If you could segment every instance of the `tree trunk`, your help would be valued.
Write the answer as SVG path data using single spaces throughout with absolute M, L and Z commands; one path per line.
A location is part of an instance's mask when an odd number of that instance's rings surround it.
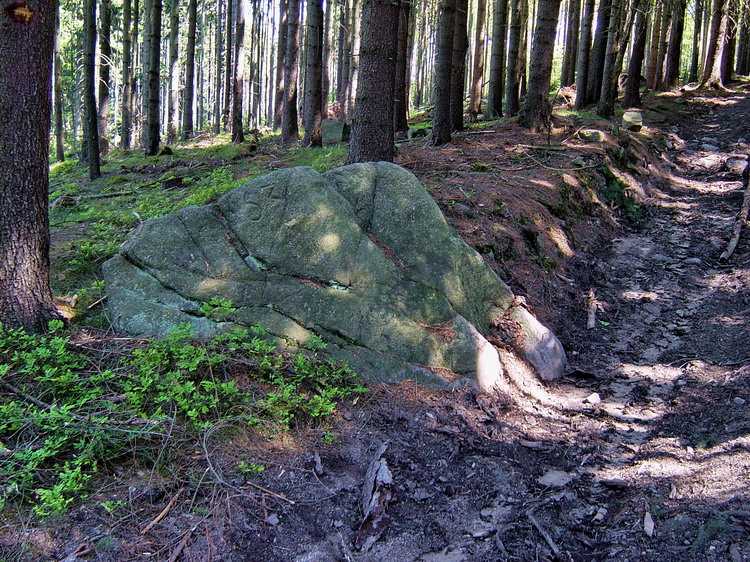
M 589 78 L 589 70 L 592 28 L 593 19 L 595 4 L 595 0 L 584 0 L 583 12 L 581 22 L 581 29 L 579 38 L 577 59 L 576 64 L 576 88 L 575 109 L 582 109 L 587 103 L 587 86 Z
M 348 89 L 349 68 L 350 54 L 349 34 L 347 32 L 349 17 L 349 4 L 348 0 L 339 0 L 338 39 L 338 50 L 336 99 L 341 109 L 343 109 Z
M 289 0 L 280 0 L 279 11 L 280 9 L 280 21 L 279 25 L 276 57 L 275 88 L 275 101 L 274 105 L 275 109 L 273 127 L 274 130 L 278 129 L 281 125 L 284 101 L 284 80 L 285 58 L 287 46 L 288 21 L 287 6 Z
M 196 34 L 197 0 L 188 0 L 188 24 L 186 50 L 185 83 L 183 92 L 182 131 L 182 139 L 186 140 L 192 137 L 194 133 L 194 125 L 193 121 L 195 90 L 195 63 L 196 41 Z
M 722 53 L 721 64 L 722 83 L 726 84 L 732 79 L 732 73 L 734 69 L 733 60 L 735 52 L 736 42 L 736 19 L 738 15 L 738 7 L 739 0 L 728 0 L 727 11 L 726 38 L 725 47 Z
M 748 65 L 748 56 L 750 53 L 750 0 L 744 0 L 742 8 L 742 12 L 739 21 L 740 28 L 737 43 L 738 47 L 736 57 L 736 63 L 735 70 L 737 75 L 747 75 L 749 70 Z
M 376 161 L 392 161 L 394 156 L 393 106 L 393 86 L 395 81 L 396 39 L 399 22 L 399 6 L 391 0 L 364 0 L 362 7 L 361 41 L 359 51 L 360 78 L 358 82 L 356 100 L 352 117 L 352 127 L 348 158 L 348 163 Z
M 231 118 L 231 131 L 232 143 L 237 144 L 244 142 L 244 135 L 242 118 L 244 89 L 245 59 L 244 52 L 245 30 L 245 23 L 247 11 L 247 4 L 248 0 L 238 0 L 236 7 L 234 37 L 234 51 L 232 103 Z
M 108 130 L 110 95 L 110 88 L 111 84 L 110 75 L 110 71 L 112 59 L 111 36 L 111 0 L 101 0 L 100 27 L 99 42 L 100 56 L 99 77 L 98 84 L 99 88 L 98 103 L 98 128 L 100 153 L 105 155 L 109 152 Z
M 160 138 L 160 69 L 162 0 L 151 0 L 151 7 L 148 76 L 148 98 L 146 122 L 147 139 L 145 150 L 146 155 L 157 155 L 159 150 Z
M 226 0 L 226 16 L 225 20 L 226 38 L 225 58 L 224 91 L 223 127 L 225 131 L 229 129 L 229 125 L 232 106 L 232 94 L 234 85 L 233 78 L 234 61 L 233 56 L 234 23 L 234 11 L 236 0 Z
M 222 45 L 222 0 L 216 0 L 215 8 L 216 14 L 214 33 L 214 89 L 213 93 L 214 99 L 214 107 L 212 129 L 214 135 L 219 134 L 221 127 L 221 106 L 222 98 L 221 94 L 222 74 L 222 70 L 223 66 L 222 61 L 223 56 Z
M 649 44 L 649 49 L 646 76 L 647 87 L 652 90 L 656 89 L 658 49 L 659 41 L 661 30 L 662 12 L 665 8 L 660 0 L 656 0 L 654 11 Z
M 331 29 L 331 21 L 334 9 L 334 4 L 329 1 L 325 7 L 322 52 L 322 76 L 321 117 L 325 120 L 328 116 L 328 105 L 330 90 L 330 73 L 331 41 L 330 33 Z
M 467 25 L 468 11 L 468 0 L 456 0 L 456 8 L 454 21 L 455 27 L 453 41 L 453 50 L 452 57 L 450 106 L 452 131 L 460 131 L 464 129 L 464 102 L 466 67 L 466 56 L 468 45 Z
M 485 43 L 484 38 L 484 32 L 486 13 L 486 0 L 477 0 L 476 19 L 474 33 L 475 33 L 472 76 L 470 90 L 470 97 L 469 112 L 474 120 L 481 112 L 481 101 L 483 88 L 484 58 Z
M 580 15 L 580 0 L 569 0 L 566 27 L 566 33 L 565 46 L 561 74 L 561 86 L 571 86 L 575 81 L 576 59 L 578 48 L 578 35 Z
M 674 0 L 672 22 L 666 58 L 666 63 L 664 77 L 664 83 L 666 87 L 672 87 L 676 84 L 679 77 L 681 53 L 682 53 L 682 45 L 685 13 L 686 9 L 686 0 Z
M 170 0 L 170 22 L 169 45 L 168 80 L 167 133 L 167 144 L 173 144 L 177 139 L 177 124 L 179 116 L 179 81 L 178 61 L 179 47 L 178 43 L 180 19 L 179 16 L 179 0 Z
M 362 0 L 352 0 L 351 16 L 352 20 L 350 28 L 351 30 L 351 53 L 349 65 L 349 75 L 347 100 L 345 110 L 348 121 L 353 114 L 353 108 L 358 90 L 359 71 L 359 67 L 361 43 L 361 26 Z
M 437 43 L 437 54 L 435 64 L 434 100 L 433 121 L 433 144 L 440 145 L 450 142 L 452 130 L 451 109 L 451 71 L 455 26 L 456 0 L 441 0 L 441 4 Z
M 55 137 L 56 161 L 61 162 L 65 160 L 64 141 L 64 129 L 62 87 L 62 58 L 60 54 L 60 23 L 59 4 L 58 6 L 56 16 L 55 43 L 54 72 L 54 103 L 55 125 Z
M 668 33 L 672 18 L 672 11 L 671 6 L 665 3 L 662 12 L 662 20 L 660 26 L 660 32 L 657 51 L 656 63 L 655 88 L 661 90 L 665 89 L 664 76 L 664 63 L 668 46 Z
M 524 0 L 510 0 L 510 9 L 511 17 L 508 38 L 508 49 L 505 88 L 505 99 L 506 115 L 510 116 L 517 115 L 519 108 L 518 61 L 519 57 L 521 37 L 521 11 L 518 5 Z
M 305 44 L 306 59 L 305 72 L 304 121 L 305 134 L 303 140 L 303 146 L 322 146 L 321 128 L 322 114 L 322 70 L 323 60 L 322 55 L 324 23 L 323 0 L 307 0 L 307 10 Z
M 519 117 L 519 124 L 533 131 L 549 130 L 551 123 L 551 104 L 549 100 L 549 94 L 555 39 L 560 7 L 560 0 L 539 0 L 531 57 L 533 64 L 531 64 L 528 89 L 523 108 Z
M 519 90 L 519 99 L 524 98 L 527 90 L 527 57 L 529 49 L 528 41 L 529 25 L 529 0 L 520 0 L 519 4 L 521 29 L 517 67 L 517 82 Z M 536 8 L 536 3 L 532 0 L 531 10 L 532 23 L 535 19 L 534 12 Z
M 84 0 L 84 101 L 86 152 L 86 159 L 88 163 L 89 177 L 92 180 L 101 176 L 100 165 L 98 122 L 95 94 L 96 75 L 95 70 L 96 35 L 96 0 Z
M 598 101 L 601 90 L 602 77 L 607 49 L 608 36 L 612 0 L 600 0 L 596 20 L 596 26 L 589 63 L 589 70 L 586 91 L 586 103 L 593 103 Z
M 282 118 L 282 144 L 297 142 L 299 134 L 298 130 L 297 93 L 297 86 L 299 70 L 300 21 L 300 0 L 287 0 L 288 21 L 287 26 L 287 38 L 284 71 L 284 98 Z
M 641 77 L 641 70 L 644 60 L 647 31 L 647 21 L 646 16 L 642 9 L 636 13 L 634 36 L 634 41 L 628 68 L 628 75 L 625 87 L 624 98 L 623 103 L 626 108 L 631 107 L 636 107 L 641 105 L 640 89 Z
M 692 43 L 691 61 L 688 82 L 694 82 L 698 80 L 699 62 L 699 48 L 703 13 L 703 0 L 695 0 L 695 6 L 694 29 Z
M 148 138 L 147 118 L 148 110 L 148 98 L 150 91 L 149 82 L 150 46 L 152 25 L 151 27 L 151 20 L 153 9 L 153 0 L 143 0 L 143 36 L 141 44 L 140 63 L 141 72 L 139 89 L 140 97 L 139 111 L 137 118 L 141 147 L 145 149 L 147 146 Z
M 724 88 L 721 65 L 723 57 L 723 52 L 726 46 L 727 32 L 727 19 L 726 0 L 713 0 L 712 7 L 712 11 L 706 55 L 701 82 L 701 86 L 708 86 L 714 88 Z
M 490 59 L 490 71 L 486 115 L 490 119 L 499 117 L 503 115 L 502 102 L 505 86 L 506 52 L 506 39 L 508 27 L 507 17 L 508 13 L 508 0 L 494 0 L 492 43 Z
M 20 326 L 33 330 L 45 330 L 48 319 L 57 317 L 49 285 L 48 161 L 53 58 L 57 2 L 41 0 L 32 3 L 31 18 L 26 4 L 16 4 L 3 0 L 0 15 L 0 97 L 3 101 L 0 105 L 0 169 L 3 175 L 0 185 L 0 309 L 0 323 L 13 327 Z
M 613 0 L 612 5 L 606 57 L 602 79 L 602 87 L 596 113 L 605 117 L 611 117 L 614 113 L 614 108 L 618 91 L 618 80 L 621 73 L 627 42 L 631 32 L 635 15 L 639 7 L 639 0 L 634 0 L 628 11 L 628 0 Z
M 131 4 L 131 0 L 123 0 L 123 36 L 122 57 L 123 61 L 122 72 L 121 121 L 121 132 L 120 147 L 125 150 L 129 150 L 131 145 L 132 123 L 132 93 L 133 87 L 132 50 L 132 38 L 131 21 L 132 15 Z
M 399 5 L 399 16 L 397 37 L 396 64 L 394 88 L 394 106 L 393 110 L 394 116 L 394 129 L 395 133 L 404 132 L 408 130 L 408 86 L 407 88 L 409 67 L 408 46 L 409 23 L 410 17 L 410 4 L 408 0 L 400 0 Z

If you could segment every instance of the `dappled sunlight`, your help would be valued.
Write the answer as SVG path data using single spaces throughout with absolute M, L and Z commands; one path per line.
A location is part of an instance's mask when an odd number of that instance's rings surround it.
M 338 235 L 334 233 L 329 233 L 320 238 L 318 242 L 318 246 L 325 252 L 331 253 L 337 251 L 341 247 L 340 239 Z

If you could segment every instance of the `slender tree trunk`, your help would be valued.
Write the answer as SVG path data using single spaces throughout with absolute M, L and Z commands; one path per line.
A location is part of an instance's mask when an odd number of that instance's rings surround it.
M 623 103 L 626 108 L 631 107 L 636 107 L 641 105 L 640 89 L 641 77 L 641 70 L 644 58 L 647 33 L 647 19 L 643 10 L 638 10 L 635 21 L 634 40 L 631 56 L 628 67 L 628 75 L 625 87 L 624 98 Z
M 451 70 L 454 40 L 456 8 L 456 0 L 441 0 L 440 15 L 438 31 L 434 92 L 433 129 L 433 144 L 440 145 L 450 142 L 452 130 L 451 109 Z
M 152 28 L 151 23 L 151 19 L 153 11 L 153 0 L 143 0 L 142 4 L 143 8 L 143 36 L 141 44 L 140 63 L 141 72 L 139 89 L 140 99 L 138 118 L 138 124 L 141 147 L 146 148 L 148 141 L 147 115 L 148 111 L 148 97 L 150 93 L 149 80 L 150 49 L 151 33 Z
M 631 32 L 635 15 L 638 9 L 639 0 L 634 0 L 628 11 L 628 0 L 613 0 L 608 38 L 607 51 L 602 80 L 602 87 L 597 108 L 597 113 L 608 118 L 613 115 L 618 91 L 618 80 L 621 73 L 627 42 Z
M 168 80 L 167 135 L 167 144 L 173 144 L 177 139 L 177 124 L 179 117 L 179 78 L 178 61 L 179 47 L 178 43 L 180 20 L 179 15 L 179 0 L 170 0 L 170 22 L 169 45 Z
M 96 74 L 95 67 L 96 35 L 96 0 L 84 0 L 84 102 L 85 124 L 86 154 L 90 180 L 100 177 L 100 158 L 99 149 L 98 120 L 95 95 Z
M 276 82 L 275 97 L 275 108 L 273 128 L 275 130 L 281 126 L 283 112 L 284 98 L 284 80 L 285 58 L 287 46 L 288 21 L 287 6 L 289 0 L 280 0 L 280 20 L 278 34 L 275 82 Z
M 750 0 L 744 0 L 742 4 L 742 11 L 739 20 L 739 33 L 737 41 L 737 49 L 735 70 L 737 75 L 747 75 L 749 70 L 748 65 L 748 56 L 750 53 Z
M 561 74 L 561 86 L 571 86 L 575 81 L 576 58 L 578 43 L 578 36 L 580 13 L 580 0 L 569 0 L 566 27 L 566 33 L 565 46 Z
M 349 33 L 346 32 L 349 25 L 349 4 L 348 0 L 339 0 L 338 37 L 338 54 L 337 77 L 336 99 L 342 111 L 345 105 L 348 88 L 349 70 L 350 54 Z
M 519 110 L 519 90 L 518 63 L 520 50 L 521 34 L 521 11 L 518 5 L 524 0 L 510 0 L 510 11 L 511 15 L 508 39 L 508 49 L 505 88 L 505 99 L 506 115 L 511 116 L 516 115 Z
M 708 86 L 714 88 L 724 88 L 721 65 L 723 57 L 723 52 L 726 46 L 727 32 L 727 4 L 726 0 L 713 0 L 710 26 L 707 49 L 706 50 L 706 58 L 701 79 L 701 86 Z
M 734 67 L 733 61 L 735 53 L 736 41 L 736 26 L 739 9 L 739 0 L 728 0 L 727 9 L 726 38 L 725 47 L 722 53 L 721 64 L 722 83 L 726 84 L 731 80 Z
M 673 0 L 673 14 L 666 60 L 664 83 L 666 87 L 672 87 L 676 84 L 679 77 L 685 14 L 686 8 L 686 0 Z
M 548 130 L 551 125 L 551 104 L 549 100 L 549 94 L 555 39 L 560 7 L 560 0 L 539 0 L 531 57 L 533 64 L 531 64 L 528 91 L 518 120 L 521 125 L 534 131 Z
M 122 74 L 121 119 L 121 137 L 120 147 L 125 150 L 129 150 L 131 145 L 132 117 L 132 83 L 133 79 L 132 58 L 132 41 L 133 33 L 131 29 L 131 20 L 132 16 L 131 5 L 131 0 L 123 0 L 123 36 L 122 57 L 123 61 Z
M 521 30 L 517 68 L 517 81 L 519 88 L 519 95 L 521 99 L 526 96 L 527 88 L 527 57 L 529 49 L 528 41 L 529 25 L 529 0 L 520 0 L 519 5 Z M 531 10 L 532 23 L 535 19 L 534 12 L 536 8 L 536 3 L 532 0 Z
M 703 13 L 703 0 L 695 0 L 695 6 L 694 29 L 692 43 L 691 61 L 688 82 L 694 82 L 698 80 L 699 64 L 699 50 Z
M 656 0 L 653 18 L 650 38 L 646 77 L 647 87 L 652 90 L 655 90 L 657 86 L 657 66 L 659 38 L 661 34 L 662 11 L 665 9 L 661 0 Z
M 481 102 L 483 86 L 484 64 L 484 54 L 485 48 L 484 33 L 486 13 L 486 0 L 477 0 L 476 19 L 474 31 L 475 33 L 473 64 L 470 94 L 470 103 L 469 112 L 474 120 L 481 112 Z
M 99 145 L 100 153 L 105 155 L 109 152 L 108 129 L 111 79 L 110 81 L 110 70 L 112 61 L 111 34 L 111 0 L 101 0 L 100 27 L 99 42 L 100 56 L 99 77 L 98 84 L 99 88 L 98 105 L 98 123 Z
M 589 79 L 589 69 L 593 18 L 595 5 L 595 0 L 584 0 L 583 12 L 581 22 L 581 28 L 578 46 L 578 51 L 576 63 L 576 88 L 575 109 L 582 109 L 587 103 L 587 86 Z
M 503 115 L 502 102 L 505 84 L 506 54 L 506 39 L 508 28 L 507 16 L 508 12 L 508 0 L 494 0 L 492 43 L 490 59 L 490 72 L 487 103 L 486 117 L 492 119 Z
M 32 17 L 27 17 L 28 7 L 4 0 L 0 13 L 0 99 L 4 100 L 0 106 L 0 168 L 3 172 L 0 189 L 0 323 L 12 327 L 21 326 L 33 330 L 44 330 L 48 320 L 57 316 L 49 285 L 48 159 L 52 80 L 57 2 L 42 0 L 33 3 Z
M 221 109 L 222 97 L 221 93 L 223 60 L 223 48 L 222 39 L 223 35 L 222 28 L 222 13 L 223 5 L 222 0 L 216 0 L 216 12 L 214 46 L 214 63 L 215 67 L 214 74 L 214 89 L 213 93 L 214 99 L 214 105 L 213 122 L 212 126 L 213 134 L 218 135 L 221 129 Z
M 297 142 L 299 134 L 298 129 L 297 94 L 299 66 L 300 24 L 300 0 L 287 0 L 288 19 L 287 28 L 287 39 L 284 70 L 284 98 L 282 118 L 282 143 L 287 144 Z
M 454 21 L 455 27 L 453 41 L 450 105 L 451 119 L 451 126 L 454 131 L 460 131 L 464 129 L 464 102 L 466 67 L 466 56 L 468 45 L 467 23 L 468 13 L 468 0 L 456 0 L 456 9 Z
M 393 110 L 394 118 L 394 129 L 395 133 L 400 133 L 408 130 L 408 88 L 407 88 L 409 64 L 408 55 L 408 39 L 410 12 L 410 4 L 408 0 L 399 0 L 399 16 L 397 38 L 396 61 L 396 65 L 394 89 L 394 106 Z
M 185 79 L 185 83 L 183 91 L 182 132 L 182 139 L 186 140 L 192 137 L 194 133 L 194 125 L 193 121 L 195 90 L 195 69 L 196 35 L 197 0 L 188 0 L 188 24 L 186 50 Z
M 56 14 L 55 45 L 54 70 L 54 103 L 55 125 L 55 137 L 56 161 L 61 162 L 65 160 L 64 141 L 64 123 L 63 108 L 62 85 L 62 58 L 60 54 L 60 22 L 59 5 Z
M 322 86 L 321 113 L 322 119 L 328 118 L 328 106 L 330 90 L 330 74 L 329 70 L 330 66 L 331 48 L 331 21 L 334 9 L 334 4 L 330 0 L 326 4 L 325 8 L 323 37 L 322 58 Z
M 322 70 L 323 60 L 322 55 L 324 23 L 323 0 L 307 0 L 307 12 L 305 41 L 306 61 L 305 74 L 304 121 L 305 134 L 303 140 L 303 146 L 322 146 L 321 128 L 322 114 Z
M 348 93 L 346 107 L 346 111 L 347 121 L 353 114 L 353 109 L 358 89 L 360 52 L 361 46 L 361 26 L 362 0 L 352 0 L 351 17 L 352 15 L 351 31 L 352 35 L 351 40 L 351 54 L 349 66 L 349 72 Z
M 658 44 L 656 63 L 656 74 L 655 78 L 656 88 L 660 90 L 665 89 L 664 76 L 664 63 L 668 46 L 669 29 L 671 24 L 672 14 L 671 4 L 664 3 L 662 14 L 662 21 L 660 25 L 660 32 Z
M 231 127 L 232 143 L 239 144 L 244 142 L 244 135 L 242 118 L 243 112 L 245 61 L 244 51 L 245 31 L 245 23 L 247 11 L 247 4 L 248 0 L 239 0 L 236 6 L 234 38 L 234 51 L 232 105 L 231 118 Z
M 160 140 L 160 68 L 162 0 L 151 0 L 151 7 L 148 76 L 148 98 L 146 122 L 147 140 L 145 149 L 146 155 L 158 155 Z
M 226 0 L 226 15 L 225 22 L 226 36 L 225 59 L 224 92 L 223 127 L 225 131 L 229 129 L 229 125 L 232 108 L 232 94 L 234 86 L 233 75 L 234 66 L 233 53 L 234 25 L 234 10 L 237 0 Z
M 587 103 L 592 103 L 598 101 L 601 90 L 602 77 L 607 49 L 608 35 L 612 0 L 600 0 L 596 20 L 596 26 L 589 63 L 589 70 L 586 91 L 586 97 Z
M 352 129 L 348 157 L 348 163 L 376 161 L 392 161 L 394 156 L 393 106 L 393 86 L 395 82 L 396 40 L 399 22 L 399 6 L 391 0 L 363 0 L 362 9 L 361 41 L 359 47 L 359 56 L 360 78 L 358 82 L 356 100 L 352 117 Z

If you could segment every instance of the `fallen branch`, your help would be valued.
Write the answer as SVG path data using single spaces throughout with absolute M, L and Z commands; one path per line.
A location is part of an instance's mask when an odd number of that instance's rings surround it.
M 171 510 L 174 506 L 184 490 L 184 487 L 178 490 L 177 492 L 170 500 L 160 513 L 148 524 L 141 530 L 141 535 L 145 535 L 147 533 L 157 524 L 166 517 Z
M 750 161 L 746 163 L 743 175 L 743 183 L 744 193 L 743 202 L 734 224 L 733 234 L 725 250 L 720 256 L 720 260 L 726 260 L 733 254 L 739 241 L 743 225 L 747 222 L 750 211 L 750 184 L 749 180 L 750 174 Z
M 534 513 L 530 510 L 526 512 L 526 516 L 539 533 L 541 534 L 545 541 L 552 550 L 556 558 L 557 559 L 561 559 L 561 552 L 559 548 L 553 540 L 549 534 L 541 525 L 538 521 L 533 514 Z

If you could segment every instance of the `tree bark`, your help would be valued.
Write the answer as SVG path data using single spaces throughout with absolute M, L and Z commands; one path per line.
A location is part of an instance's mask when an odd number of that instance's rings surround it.
M 339 9 L 338 26 L 338 48 L 336 100 L 342 110 L 345 104 L 348 87 L 350 52 L 349 36 L 347 30 L 349 19 L 349 4 L 348 0 L 338 0 Z
M 735 70 L 737 75 L 747 75 L 750 68 L 748 68 L 748 60 L 750 53 L 750 0 L 744 0 L 741 15 L 739 19 L 740 24 L 739 35 L 737 41 L 738 47 L 736 57 L 736 65 Z
M 580 0 L 569 0 L 566 27 L 566 33 L 565 46 L 561 74 L 561 86 L 571 86 L 575 81 L 576 59 L 578 48 L 580 10 Z
M 88 163 L 89 179 L 93 180 L 101 176 L 100 165 L 98 122 L 95 94 L 96 77 L 95 66 L 96 38 L 96 0 L 84 0 L 84 103 L 86 151 L 86 159 Z
M 738 15 L 738 7 L 739 0 L 728 0 L 727 9 L 726 36 L 725 47 L 722 53 L 721 64 L 722 83 L 727 84 L 731 79 L 734 68 L 733 61 L 735 53 L 736 41 L 736 19 Z
M 124 150 L 129 150 L 131 145 L 132 117 L 132 83 L 133 79 L 132 60 L 132 32 L 131 27 L 132 15 L 131 0 L 123 0 L 122 75 L 121 118 L 121 128 L 120 147 Z
M 322 92 L 322 72 L 323 59 L 322 55 L 324 23 L 323 0 L 307 0 L 307 10 L 305 42 L 306 60 L 305 79 L 304 114 L 304 124 L 305 132 L 303 140 L 303 146 L 322 146 L 321 126 L 323 97 Z
M 666 63 L 664 77 L 664 83 L 666 87 L 672 87 L 676 84 L 679 77 L 680 65 L 686 6 L 686 0 L 674 0 L 672 22 L 666 58 Z
M 398 30 L 399 6 L 391 0 L 363 0 L 362 11 L 361 39 L 359 53 L 359 76 L 356 99 L 352 116 L 352 127 L 348 158 L 348 163 L 376 161 L 392 161 L 394 156 L 393 106 L 393 85 L 395 80 L 396 38 Z
M 597 102 L 601 91 L 602 76 L 607 49 L 608 35 L 612 0 L 600 0 L 596 20 L 596 26 L 589 63 L 589 70 L 586 91 L 586 100 L 587 104 Z
M 158 154 L 160 141 L 160 69 L 162 0 L 151 0 L 151 6 L 148 76 L 148 97 L 146 123 L 146 141 L 145 153 L 152 156 Z
M 466 66 L 466 55 L 468 47 L 467 22 L 468 14 L 468 0 L 456 0 L 455 27 L 453 41 L 453 51 L 452 55 L 450 107 L 452 131 L 460 131 L 464 129 L 464 101 Z
M 531 64 L 528 89 L 523 108 L 519 117 L 519 124 L 533 131 L 549 130 L 552 108 L 549 99 L 549 94 L 555 39 L 560 7 L 560 0 L 539 0 L 531 57 L 533 64 Z
M 58 6 L 56 16 L 55 43 L 54 72 L 54 101 L 56 161 L 61 162 L 65 160 L 64 141 L 64 123 L 63 108 L 62 85 L 62 58 L 60 54 L 60 21 L 59 4 Z
M 282 118 L 282 144 L 289 144 L 297 141 L 299 136 L 298 125 L 297 98 L 297 86 L 299 70 L 300 21 L 300 0 L 287 0 L 288 19 L 287 26 L 287 38 L 284 71 L 284 98 Z
M 395 133 L 404 132 L 408 130 L 408 75 L 409 68 L 408 43 L 410 12 L 410 4 L 408 0 L 400 0 L 399 5 L 399 11 L 396 56 L 396 66 L 394 88 L 394 129 Z
M 194 125 L 193 121 L 195 90 L 195 69 L 196 35 L 197 0 L 188 0 L 188 24 L 186 48 L 185 83 L 183 92 L 182 115 L 182 139 L 186 140 L 192 137 L 194 133 Z
M 505 86 L 506 52 L 506 39 L 508 27 L 507 17 L 508 13 L 508 0 L 494 0 L 492 43 L 490 59 L 490 75 L 489 79 L 486 117 L 492 119 L 503 115 L 502 103 Z
M 652 90 L 656 89 L 657 65 L 659 39 L 661 32 L 662 11 L 665 9 L 661 0 L 655 0 L 656 2 L 652 19 L 651 33 L 650 37 L 646 76 L 647 87 Z
M 331 40 L 330 31 L 331 33 L 331 22 L 334 9 L 334 4 L 329 1 L 325 6 L 323 35 L 322 58 L 322 76 L 321 117 L 325 120 L 328 116 L 328 104 L 330 92 L 330 74 Z
M 518 5 L 524 0 L 510 0 L 510 9 L 511 17 L 508 38 L 508 48 L 505 87 L 505 99 L 506 115 L 510 116 L 517 115 L 519 107 L 518 61 L 519 57 L 521 37 L 521 11 Z
M 221 106 L 222 98 L 221 93 L 223 60 L 222 23 L 222 0 L 216 0 L 215 8 L 216 12 L 214 35 L 214 89 L 213 93 L 214 99 L 214 108 L 212 130 L 215 135 L 219 134 L 221 127 Z
M 22 7 L 30 10 L 31 16 L 16 3 L 2 0 L 0 6 L 0 100 L 0 165 L 3 175 L 0 185 L 0 323 L 13 327 L 21 326 L 33 330 L 44 330 L 48 320 L 57 316 L 49 284 L 48 162 L 53 59 L 57 2 L 46 0 L 31 1 Z
M 484 33 L 486 13 L 486 0 L 477 0 L 476 18 L 474 32 L 474 48 L 472 76 L 470 90 L 470 97 L 469 112 L 474 120 L 481 112 L 481 102 L 483 87 L 484 63 L 484 54 L 485 48 Z
M 703 13 L 703 0 L 695 0 L 695 6 L 694 29 L 692 44 L 691 61 L 688 82 L 694 82 L 698 80 L 699 62 L 699 50 Z
M 244 52 L 245 30 L 245 23 L 247 11 L 247 4 L 248 0 L 238 0 L 235 17 L 233 69 L 233 80 L 231 120 L 231 131 L 232 143 L 237 144 L 244 142 L 244 135 L 242 117 L 243 107 L 245 62 Z
M 579 38 L 577 59 L 576 64 L 576 88 L 575 109 L 582 109 L 587 103 L 587 86 L 589 78 L 589 71 L 592 28 L 593 19 L 595 4 L 595 0 L 584 0 L 583 12 L 581 22 L 581 29 Z
M 234 62 L 233 58 L 234 12 L 235 4 L 237 0 L 226 0 L 226 16 L 225 20 L 226 38 L 225 56 L 224 93 L 223 126 L 225 131 L 229 129 L 230 116 L 232 108 L 233 76 Z
M 621 73 L 627 42 L 631 32 L 635 16 L 639 6 L 639 0 L 634 0 L 628 11 L 628 0 L 613 0 L 608 37 L 607 51 L 602 79 L 602 88 L 597 106 L 597 113 L 605 117 L 611 117 L 614 113 L 614 109 L 618 91 L 618 80 Z
M 433 121 L 433 144 L 440 145 L 450 142 L 452 130 L 451 111 L 451 71 L 455 26 L 456 0 L 441 0 L 440 17 L 438 26 L 437 53 L 435 64 L 434 100 Z
M 664 62 L 666 58 L 666 54 L 668 47 L 668 32 L 671 24 L 672 16 L 672 10 L 670 4 L 665 3 L 662 12 L 662 20 L 660 26 L 660 32 L 657 51 L 656 60 L 655 88 L 659 90 L 665 89 L 664 76 Z
M 275 81 L 275 106 L 273 128 L 274 130 L 278 129 L 281 125 L 284 101 L 284 78 L 285 58 L 287 46 L 288 20 L 287 8 L 288 0 L 280 0 L 279 8 L 280 12 L 280 18 L 277 41 Z
M 101 0 L 99 46 L 100 52 L 98 109 L 98 129 L 100 154 L 105 155 L 109 152 L 108 129 L 111 81 L 110 74 L 112 59 L 111 36 L 111 0 Z
M 726 0 L 713 0 L 708 42 L 705 61 L 700 85 L 715 88 L 724 89 L 724 85 L 721 65 L 723 56 L 723 52 L 726 46 L 727 17 Z
M 638 10 L 635 21 L 634 40 L 631 56 L 628 67 L 628 75 L 625 87 L 624 98 L 623 103 L 626 108 L 631 107 L 636 107 L 641 105 L 640 89 L 641 77 L 641 70 L 644 60 L 647 31 L 647 21 L 646 16 L 643 10 Z
M 347 121 L 353 114 L 353 108 L 358 90 L 359 68 L 361 39 L 362 0 L 352 0 L 351 15 L 352 19 L 350 28 L 351 32 L 351 54 L 349 64 L 349 75 L 346 106 L 346 113 Z
M 177 124 L 179 116 L 179 79 L 178 62 L 179 46 L 178 42 L 180 21 L 179 14 L 179 0 L 170 0 L 170 22 L 169 45 L 168 80 L 167 134 L 167 144 L 173 144 L 177 139 Z

